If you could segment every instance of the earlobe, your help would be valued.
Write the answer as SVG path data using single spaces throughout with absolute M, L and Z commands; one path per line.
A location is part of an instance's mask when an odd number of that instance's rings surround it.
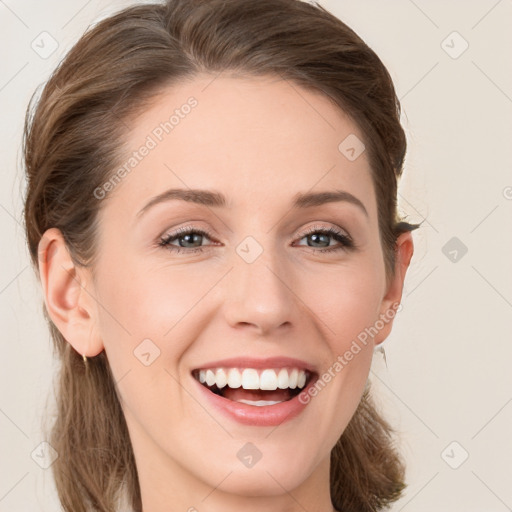
M 401 234 L 397 239 L 395 247 L 395 270 L 394 275 L 389 284 L 385 295 L 381 304 L 380 318 L 384 325 L 383 327 L 374 338 L 374 344 L 377 345 L 381 343 L 387 338 L 391 331 L 392 325 L 402 298 L 403 288 L 407 270 L 410 264 L 414 249 L 412 232 L 408 231 Z
M 38 260 L 39 272 L 46 308 L 52 321 L 64 337 L 74 348 L 78 353 L 88 356 L 97 355 L 103 348 L 101 340 L 97 333 L 96 312 L 94 301 L 91 295 L 91 291 L 87 290 L 87 274 L 84 269 L 75 265 L 60 230 L 56 228 L 51 228 L 44 233 L 39 243 L 38 250 Z

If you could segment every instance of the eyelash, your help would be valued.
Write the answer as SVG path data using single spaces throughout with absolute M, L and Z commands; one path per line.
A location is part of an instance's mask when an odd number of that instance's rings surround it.
M 312 247 L 307 248 L 316 253 L 329 253 L 341 250 L 349 251 L 357 248 L 352 239 L 347 235 L 331 227 L 327 228 L 314 226 L 306 231 L 299 239 L 300 240 L 312 234 L 319 233 L 330 236 L 340 243 L 341 245 L 320 249 Z M 210 232 L 197 228 L 187 227 L 183 227 L 159 240 L 158 246 L 163 247 L 172 252 L 178 254 L 184 252 L 191 254 L 192 253 L 204 252 L 204 246 L 193 248 L 187 248 L 171 245 L 171 242 L 184 236 L 191 234 L 199 234 L 213 240 L 213 236 Z

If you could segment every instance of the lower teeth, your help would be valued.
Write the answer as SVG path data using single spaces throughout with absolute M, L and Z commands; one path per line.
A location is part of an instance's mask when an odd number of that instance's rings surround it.
M 274 401 L 260 400 L 256 401 L 241 399 L 240 399 L 236 401 L 238 402 L 250 405 L 259 406 L 265 406 L 278 404 L 283 402 L 281 401 Z

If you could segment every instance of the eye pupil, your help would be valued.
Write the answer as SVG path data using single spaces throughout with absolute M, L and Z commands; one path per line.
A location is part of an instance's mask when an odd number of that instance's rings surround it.
M 185 239 L 186 240 L 185 244 L 194 242 L 194 237 L 196 242 L 198 241 L 201 242 L 202 236 L 201 234 L 191 233 L 182 236 L 180 239 Z M 187 245 L 183 245 L 180 240 L 180 246 L 184 247 L 188 247 Z M 192 241 L 190 240 L 192 237 Z
M 323 237 L 324 238 L 323 242 L 325 242 L 327 238 L 327 245 L 329 245 L 329 240 L 330 236 L 326 234 L 322 234 L 317 233 L 310 235 L 309 235 L 311 240 L 315 243 L 315 244 L 319 242 L 319 238 Z M 320 240 L 320 243 L 322 243 L 322 240 Z
M 311 231 L 302 235 L 301 240 L 308 239 L 307 245 L 316 251 L 322 253 L 352 249 L 354 245 L 348 237 L 332 229 L 325 230 L 318 227 L 315 231 Z M 199 229 L 191 229 L 181 230 L 160 240 L 159 245 L 167 248 L 178 253 L 183 252 L 187 253 L 202 252 L 203 248 L 202 242 L 204 238 L 212 239 L 209 233 Z M 337 241 L 338 245 L 330 246 L 331 239 Z M 189 249 L 182 252 L 181 249 Z M 173 244 L 177 241 L 178 245 Z

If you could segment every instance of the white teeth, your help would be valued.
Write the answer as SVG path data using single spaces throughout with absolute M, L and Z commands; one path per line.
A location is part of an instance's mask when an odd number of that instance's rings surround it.
M 279 403 L 283 403 L 280 401 L 270 401 L 262 400 L 256 401 L 241 399 L 240 399 L 236 401 L 238 402 L 255 406 L 263 406 L 274 405 Z
M 224 369 L 221 368 L 216 371 L 215 378 L 215 382 L 218 388 L 221 389 L 227 385 L 228 378 L 224 370 Z
M 212 370 L 208 369 L 206 372 L 206 383 L 208 386 L 212 386 L 216 382 L 216 378 L 215 375 Z
M 288 384 L 291 389 L 295 389 L 297 386 L 298 374 L 298 370 L 294 368 L 289 375 L 289 384 Z
M 298 376 L 297 387 L 299 388 L 303 388 L 306 382 L 306 375 L 304 371 L 300 371 Z
M 214 368 L 205 370 L 199 370 L 198 375 L 199 382 L 205 383 L 210 387 L 215 384 L 220 390 L 226 386 L 233 389 L 240 388 L 251 390 L 267 390 L 303 388 L 306 384 L 307 374 L 305 370 L 282 368 L 278 370 L 272 369 L 264 369 L 259 372 L 255 369 L 249 368 L 242 369 L 234 368 Z
M 277 376 L 274 370 L 266 369 L 261 374 L 259 378 L 259 388 L 263 390 L 273 390 L 277 389 Z
M 278 377 L 277 375 L 278 387 L 280 389 L 286 389 L 288 388 L 289 378 L 288 372 L 286 369 L 282 368 L 279 372 Z
M 229 370 L 227 384 L 229 387 L 234 389 L 239 388 L 242 384 L 241 375 L 237 368 L 233 368 Z
M 242 389 L 259 389 L 259 377 L 257 371 L 254 369 L 244 369 L 242 373 Z

